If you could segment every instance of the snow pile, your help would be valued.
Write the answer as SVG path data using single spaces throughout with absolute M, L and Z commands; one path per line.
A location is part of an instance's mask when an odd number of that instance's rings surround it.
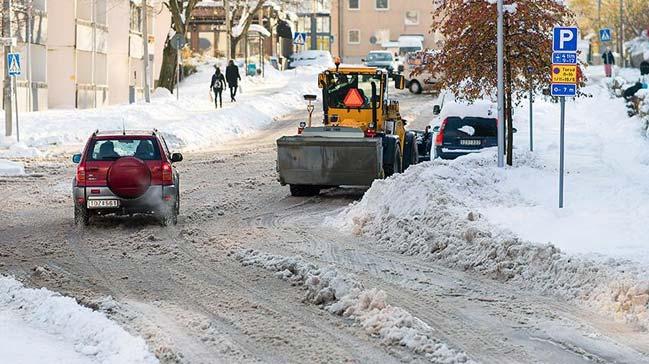
M 558 209 L 558 177 L 559 105 L 539 98 L 535 104 L 535 153 L 527 153 L 528 110 L 522 108 L 515 113 L 517 131 L 514 168 L 497 169 L 494 149 L 452 161 L 436 161 L 412 167 L 404 174 L 375 182 L 362 199 L 328 221 L 353 233 L 370 235 L 387 248 L 404 254 L 419 255 L 450 267 L 474 271 L 504 281 L 511 281 L 522 286 L 577 301 L 649 328 L 649 248 L 646 243 L 649 226 L 641 222 L 649 220 L 649 193 L 646 182 L 649 178 L 649 159 L 646 152 L 649 146 L 640 119 L 626 117 L 625 105 L 620 99 L 611 97 L 606 87 L 598 85 L 585 89 L 594 97 L 568 101 L 566 126 L 566 208 Z
M 0 277 L 0 332 L 6 333 L 0 342 L 0 350 L 3 362 L 12 363 L 41 362 L 88 363 L 158 363 L 157 359 L 150 353 L 146 344 L 142 338 L 132 336 L 104 315 L 78 305 L 75 300 L 44 289 L 27 289 L 21 283 L 10 277 Z
M 21 163 L 13 162 L 8 160 L 0 159 L 0 176 L 19 176 L 25 174 L 24 167 Z
M 612 261 L 607 264 L 568 255 L 552 244 L 535 244 L 523 241 L 512 233 L 494 225 L 482 212 L 485 206 L 491 205 L 507 217 L 513 217 L 506 208 L 513 208 L 521 216 L 515 223 L 530 217 L 525 211 L 534 207 L 531 203 L 522 199 L 519 191 L 504 191 L 500 186 L 507 185 L 508 175 L 518 170 L 529 176 L 543 167 L 531 157 L 524 165 L 503 171 L 495 167 L 495 152 L 474 155 L 453 161 L 437 161 L 412 167 L 405 173 L 386 180 L 376 181 L 360 202 L 354 204 L 328 223 L 356 234 L 370 235 L 386 248 L 404 254 L 421 256 L 453 268 L 477 272 L 501 281 L 510 281 L 525 287 L 579 301 L 598 309 L 615 313 L 619 318 L 649 326 L 649 307 L 646 300 L 649 296 L 649 278 L 646 273 L 619 262 Z M 550 230 L 542 222 L 534 220 L 539 229 Z M 535 189 L 534 185 L 525 188 Z
M 265 77 L 244 77 L 240 84 L 241 88 L 236 103 L 229 103 L 228 90 L 224 92 L 224 108 L 215 109 L 214 104 L 211 100 L 209 86 L 215 63 L 224 71 L 225 61 L 212 60 L 198 67 L 198 72 L 186 78 L 181 84 L 179 101 L 166 90 L 156 90 L 150 104 L 143 103 L 111 106 L 99 109 L 81 110 L 52 110 L 24 114 L 21 118 L 21 139 L 26 145 L 5 144 L 0 146 L 0 158 L 35 156 L 24 154 L 28 151 L 33 154 L 35 147 L 51 151 L 53 146 L 79 148 L 96 129 L 103 130 L 139 129 L 147 130 L 155 128 L 161 131 L 172 149 L 190 151 L 205 149 L 228 140 L 262 129 L 279 117 L 305 108 L 303 94 L 314 94 L 317 90 L 317 74 L 322 67 L 306 67 L 292 72 L 280 72 L 269 66 L 265 67 Z M 4 115 L 0 115 L 0 123 L 4 123 Z
M 384 291 L 373 289 L 364 289 L 360 283 L 340 273 L 332 267 L 320 268 L 299 258 L 266 254 L 251 249 L 238 252 L 236 256 L 244 266 L 256 266 L 274 272 L 276 276 L 297 285 L 303 285 L 307 291 L 306 301 L 323 306 L 328 312 L 353 319 L 371 336 L 378 337 L 386 344 L 404 346 L 436 363 L 473 363 L 465 354 L 452 349 L 445 344 L 434 338 L 432 328 L 400 307 L 395 307 L 386 303 L 387 297 Z

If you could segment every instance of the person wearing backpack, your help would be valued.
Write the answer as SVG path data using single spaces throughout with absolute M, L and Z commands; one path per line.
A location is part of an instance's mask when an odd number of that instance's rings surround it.
M 238 81 L 241 80 L 238 67 L 235 65 L 233 60 L 229 60 L 229 64 L 226 68 L 226 75 L 227 81 L 229 85 L 231 98 L 231 102 L 236 102 L 235 98 L 237 93 Z
M 613 66 L 615 63 L 615 58 L 611 50 L 607 47 L 605 51 L 602 55 L 602 59 L 604 64 L 606 77 L 610 78 L 612 75 Z
M 213 91 L 215 95 L 214 100 L 216 108 L 222 107 L 222 93 L 226 85 L 226 81 L 224 76 L 221 72 L 219 67 L 215 65 L 215 72 L 212 78 L 210 87 L 212 91 Z

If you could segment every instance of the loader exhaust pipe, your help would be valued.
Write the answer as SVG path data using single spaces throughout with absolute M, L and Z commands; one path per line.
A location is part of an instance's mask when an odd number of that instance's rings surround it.
M 371 129 L 376 130 L 377 126 L 377 89 L 376 84 L 375 82 L 371 82 L 371 89 L 372 93 L 371 97 L 372 113 L 372 122 L 370 126 Z

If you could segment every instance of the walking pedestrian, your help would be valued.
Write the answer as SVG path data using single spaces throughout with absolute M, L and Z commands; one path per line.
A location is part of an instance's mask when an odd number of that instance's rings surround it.
M 222 107 L 222 93 L 226 85 L 226 81 L 223 74 L 221 72 L 219 67 L 215 65 L 215 72 L 212 78 L 210 87 L 212 91 L 213 91 L 215 95 L 214 100 L 216 108 Z
M 226 77 L 230 90 L 231 102 L 236 102 L 236 97 L 238 86 L 238 81 L 241 80 L 238 67 L 235 65 L 233 60 L 229 60 L 229 64 L 226 68 Z
M 613 66 L 615 63 L 615 59 L 613 54 L 611 50 L 607 47 L 605 51 L 602 55 L 603 62 L 604 64 L 606 77 L 612 77 L 612 70 Z

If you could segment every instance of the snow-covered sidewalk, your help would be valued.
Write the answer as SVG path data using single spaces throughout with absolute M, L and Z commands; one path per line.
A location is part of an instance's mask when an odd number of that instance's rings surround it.
M 223 109 L 216 109 L 210 98 L 210 82 L 215 62 L 224 70 L 224 64 L 213 60 L 198 67 L 198 72 L 181 83 L 179 100 L 165 89 L 157 89 L 150 104 L 143 103 L 112 106 L 88 110 L 53 110 L 23 114 L 20 121 L 21 144 L 15 144 L 15 140 L 0 140 L 0 158 L 32 157 L 62 149 L 68 151 L 72 148 L 80 148 L 94 130 L 149 129 L 155 128 L 163 132 L 171 148 L 184 151 L 194 151 L 209 148 L 217 144 L 263 128 L 272 123 L 274 119 L 305 107 L 303 94 L 314 94 L 317 90 L 316 76 L 324 67 L 306 67 L 281 73 L 270 66 L 266 67 L 265 77 L 244 77 L 240 84 L 241 88 L 235 104 L 229 101 L 229 89 L 223 92 Z M 0 115 L 0 124 L 4 124 L 4 115 Z
M 78 305 L 75 300 L 44 289 L 28 289 L 13 278 L 0 276 L 0 361 L 4 363 L 49 363 L 82 364 L 93 363 L 118 364 L 125 363 L 138 364 L 159 363 L 142 338 L 132 336 L 103 314 Z
M 496 167 L 494 149 L 448 162 L 438 160 L 411 168 L 405 173 L 383 181 L 376 181 L 361 201 L 348 208 L 330 222 L 351 232 L 373 235 L 391 250 L 425 256 L 453 267 L 477 271 L 501 280 L 513 280 L 524 286 L 583 302 L 626 319 L 649 326 L 649 247 L 647 243 L 649 212 L 649 142 L 644 135 L 640 119 L 627 117 L 623 100 L 611 97 L 604 84 L 598 83 L 584 89 L 594 97 L 568 101 L 566 128 L 566 209 L 558 209 L 559 105 L 545 100 L 535 102 L 535 152 L 528 152 L 528 109 L 520 108 L 515 115 L 517 129 L 514 167 L 500 169 Z

